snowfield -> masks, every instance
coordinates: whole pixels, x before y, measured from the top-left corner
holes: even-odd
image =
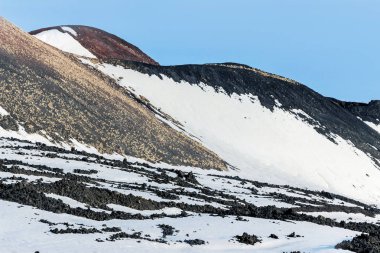
[[[359,202],[323,192],[314,192],[297,188],[266,184],[238,177],[239,172],[219,172],[187,167],[179,167],[135,162],[139,159],[115,160],[88,153],[68,150],[14,139],[0,138],[0,217],[7,217],[0,219],[0,252],[84,252],[122,252],[130,250],[141,252],[264,252],[344,252],[334,248],[339,243],[352,238],[371,229],[377,229],[376,220],[380,215],[380,211]],[[238,241],[237,237],[245,233],[256,236],[261,241],[251,245]],[[336,222],[327,218],[345,219],[347,223]]]
[[[115,79],[119,84],[138,96],[143,96],[152,105],[160,111],[169,115],[180,123],[179,127],[183,129],[240,171],[240,175],[246,178],[278,184],[287,184],[305,188],[329,191],[369,203],[379,205],[380,201],[380,175],[379,168],[370,156],[353,146],[351,142],[336,135],[330,137],[334,139],[335,143],[316,131],[313,126],[297,115],[301,114],[308,118],[312,118],[300,109],[295,109],[291,112],[283,110],[279,103],[272,111],[261,105],[257,97],[250,94],[229,96],[221,89],[217,91],[213,88],[204,84],[195,85],[183,81],[179,83],[165,76],[148,75],[126,68],[109,64],[94,64],[87,60],[81,59],[84,63],[92,65],[102,72]]]
[[[238,221],[233,217],[212,217],[208,215],[194,216],[179,219],[167,218],[143,221],[127,221],[113,220],[104,222],[94,221],[71,216],[64,214],[55,214],[34,209],[28,206],[21,207],[17,204],[5,201],[0,201],[0,216],[9,218],[0,220],[0,251],[5,252],[33,252],[37,250],[44,252],[64,253],[71,252],[99,252],[124,252],[130,250],[142,252],[253,252],[271,253],[298,250],[305,252],[344,252],[333,248],[335,244],[354,237],[356,233],[342,229],[336,229],[305,222],[287,222],[250,218],[246,221]],[[61,235],[49,233],[49,225],[38,222],[42,218],[56,222],[75,224],[85,224],[82,226],[102,229],[105,223],[108,227],[118,226],[125,231],[138,231],[159,238],[161,237],[161,230],[156,226],[163,223],[171,226],[180,231],[173,236],[168,236],[168,244],[131,239],[115,241],[96,242],[97,239],[106,240],[108,234],[69,234]],[[244,232],[249,232],[267,240],[257,246],[242,245],[228,240],[235,236]],[[198,246],[191,246],[175,241],[187,239],[186,233],[191,237],[202,238],[209,244]],[[288,239],[286,237],[294,231],[305,237]],[[265,239],[272,233],[276,233],[281,239]],[[8,233],[1,233],[3,231]]]

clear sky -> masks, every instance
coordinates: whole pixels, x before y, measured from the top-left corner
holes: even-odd
[[[164,66],[190,63],[235,62],[242,63],[291,78],[301,82],[322,94],[344,100],[367,102],[372,99],[380,99],[380,81],[378,76],[380,72],[380,0],[196,0],[46,0],[0,0],[0,14],[26,31],[54,25],[69,24],[79,24],[97,27],[117,35],[136,45]]]

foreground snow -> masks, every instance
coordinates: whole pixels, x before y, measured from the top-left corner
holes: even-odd
[[[338,223],[328,223],[321,225],[304,221],[309,216],[288,216],[299,220],[282,218],[276,219],[252,217],[259,214],[235,215],[223,215],[238,205],[243,213],[245,208],[263,207],[260,212],[266,211],[265,206],[271,206],[268,211],[276,207],[277,212],[282,213],[290,208],[314,216],[320,215],[328,218],[353,217],[353,223],[366,221],[376,223],[375,218],[368,216],[368,206],[340,197],[288,187],[263,184],[238,178],[238,172],[225,172],[207,171],[195,168],[160,165],[151,166],[146,163],[139,163],[134,160],[120,167],[116,166],[119,162],[81,152],[72,152],[12,139],[0,138],[0,159],[3,163],[0,174],[0,188],[7,192],[14,187],[22,187],[10,195],[0,193],[0,217],[7,217],[0,219],[0,252],[84,252],[122,252],[130,250],[141,252],[289,252],[298,250],[302,252],[339,252],[334,246],[344,240],[349,240],[362,232],[336,227]],[[244,233],[253,234],[263,241],[254,245],[248,245],[238,242],[235,237]],[[153,208],[149,205],[141,209],[134,205],[148,201],[161,204],[161,208]],[[131,235],[138,232],[138,238],[121,238],[114,240],[111,236],[116,236],[121,232]],[[173,228],[173,233],[165,236],[160,228],[161,224]],[[185,240],[202,240],[206,244],[190,246]],[[128,204],[118,200],[132,196],[140,199]],[[341,209],[352,213],[345,216],[329,209],[337,210]],[[44,192],[44,197],[34,194],[34,190]],[[178,198],[161,195],[160,192],[170,193]],[[96,205],[97,201],[107,201],[105,205]],[[279,239],[270,238],[270,234],[275,234]],[[75,188],[86,187],[78,193]],[[326,222],[314,217],[315,222]],[[91,193],[99,196],[92,200]],[[24,201],[31,201],[31,205],[26,205]],[[117,227],[118,231],[106,230]],[[85,231],[77,234],[76,229]],[[103,199],[105,192],[109,197]],[[59,201],[52,205],[50,201]],[[200,211],[189,211],[188,208]],[[294,231],[296,236],[290,236]],[[20,199],[13,195],[20,195]],[[313,209],[322,211],[317,213]],[[54,209],[57,205],[62,207]]]
[[[347,230],[317,225],[305,222],[286,222],[251,218],[247,218],[248,221],[236,221],[235,217],[212,217],[208,215],[194,216],[183,218],[166,218],[153,220],[139,221],[130,220],[126,221],[118,220],[104,221],[100,222],[63,214],[55,214],[5,201],[0,201],[0,216],[7,219],[0,219],[0,252],[35,252],[33,251],[62,253],[71,252],[99,252],[124,252],[132,249],[139,252],[253,252],[288,252],[296,250],[303,252],[344,252],[333,248],[337,243],[354,237],[357,233]],[[49,233],[49,225],[39,222],[40,218],[59,223],[67,222],[76,226],[94,227],[100,229],[106,224],[109,227],[119,227],[124,231],[140,231],[144,234],[149,234],[153,238],[161,238],[161,232],[157,225],[162,224],[167,224],[179,231],[172,236],[167,236],[168,244],[158,243],[128,239],[117,241],[95,242],[96,239],[106,240],[108,234],[74,234],[58,235]],[[229,240],[235,236],[244,232],[248,232],[263,238],[263,243],[253,246],[244,245]],[[207,241],[207,245],[192,246],[176,242],[189,238],[201,238]],[[304,237],[290,239],[286,236],[295,231]],[[279,240],[267,238],[272,233],[278,234]]]

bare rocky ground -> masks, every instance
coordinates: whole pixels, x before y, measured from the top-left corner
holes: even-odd
[[[0,142],[0,200],[11,202],[58,214],[66,214],[81,218],[102,222],[114,220],[139,221],[161,220],[166,218],[181,219],[203,215],[228,219],[235,217],[235,224],[249,222],[250,217],[276,221],[305,222],[357,231],[358,237],[340,243],[335,247],[359,252],[379,252],[379,209],[344,197],[325,192],[318,192],[286,186],[280,186],[247,180],[223,172],[183,169],[163,165],[159,167],[130,160],[115,160],[96,155],[74,150],[70,151],[41,144],[33,144],[28,142],[2,138]],[[195,247],[209,243],[205,238],[187,234],[184,239],[175,239],[177,234],[184,232],[169,224],[161,223],[154,227],[160,231],[160,235],[154,236],[145,231],[123,231],[121,227],[105,225],[98,227],[39,218],[39,222],[48,226],[48,233],[59,235],[72,234],[94,234],[103,236],[96,239],[97,243],[108,241],[131,240],[168,244],[187,244]],[[246,232],[229,239],[235,243],[257,245],[268,240],[278,240],[278,231],[273,231],[264,238]],[[366,217],[366,222],[349,218],[345,220],[331,219],[326,215],[310,215],[314,213],[344,213],[349,215]],[[306,236],[295,231],[283,237],[288,240]],[[189,228],[196,230],[196,224],[189,224]]]

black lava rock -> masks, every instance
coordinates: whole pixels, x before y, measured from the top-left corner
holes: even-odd
[[[248,233],[244,232],[241,236],[237,235],[238,236],[234,236],[236,237],[238,242],[246,244],[253,245],[257,243],[259,243],[262,241],[255,235],[249,235]]]

